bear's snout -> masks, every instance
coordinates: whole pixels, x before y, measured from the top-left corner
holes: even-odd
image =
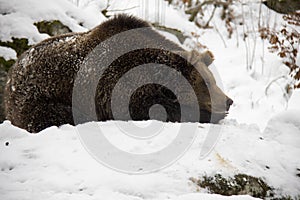
[[[231,98],[227,97],[226,104],[226,110],[228,111],[230,107],[233,103],[233,100]]]

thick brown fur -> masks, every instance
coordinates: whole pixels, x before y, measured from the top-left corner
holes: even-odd
[[[31,132],[37,132],[54,125],[59,126],[63,124],[74,124],[72,105],[72,94],[74,85],[74,81],[83,61],[92,50],[103,41],[119,33],[129,30],[140,28],[151,28],[149,35],[143,35],[140,37],[150,43],[154,42],[158,40],[163,41],[161,45],[166,45],[175,51],[182,52],[180,56],[165,50],[146,48],[142,50],[130,52],[122,56],[114,61],[99,82],[95,98],[95,103],[97,119],[101,121],[105,120],[114,119],[109,106],[111,98],[111,89],[116,81],[125,72],[137,65],[147,63],[158,63],[168,65],[184,74],[192,86],[198,98],[199,103],[203,116],[197,121],[204,122],[215,122],[225,117],[227,111],[232,102],[216,85],[214,78],[207,67],[213,60],[212,54],[208,52],[201,54],[194,51],[190,52],[186,52],[182,48],[166,39],[155,31],[151,27],[147,22],[127,15],[119,15],[101,24],[90,31],[83,33],[73,33],[50,38],[41,42],[22,54],[9,73],[5,91],[5,106],[6,118],[15,125]],[[169,112],[167,121],[177,121],[181,119],[177,112],[172,113],[178,104],[174,103],[175,98],[174,95],[167,95],[168,91],[160,85],[153,85],[139,90],[132,95],[130,109],[132,119],[137,120],[145,120],[149,119],[147,108],[156,103],[162,103]],[[221,105],[226,104],[226,106],[220,106],[217,112],[219,112],[218,119],[210,120],[212,110],[211,105],[212,98],[216,99],[215,105]],[[131,38],[123,40],[121,45],[127,45]],[[147,92],[150,93],[151,98],[142,98]],[[197,70],[205,77],[200,78],[197,74]],[[83,95],[88,92],[89,88],[85,88],[86,91],[82,91]],[[80,113],[87,114],[80,110],[82,108],[76,108]],[[116,108],[123,113],[124,108]],[[89,117],[87,116],[85,121],[83,118],[82,122],[88,121]],[[189,102],[188,95],[184,101]],[[180,91],[180,83],[171,83],[177,84]],[[192,64],[196,66],[197,69],[193,69]],[[211,92],[208,91],[208,87],[211,87]],[[99,63],[96,67],[102,67]],[[137,73],[136,78],[140,77]],[[130,120],[126,118],[121,120]]]

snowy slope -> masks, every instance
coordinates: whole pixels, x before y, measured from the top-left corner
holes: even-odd
[[[172,165],[160,171],[154,173],[141,175],[130,175],[117,172],[100,164],[89,154],[81,143],[76,127],[67,125],[60,127],[50,127],[35,136],[13,126],[7,121],[0,125],[0,199],[130,199],[134,200],[143,199],[167,199],[182,200],[205,199],[254,199],[249,196],[238,196],[228,197],[211,194],[193,184],[189,179],[220,173],[225,176],[231,176],[238,173],[243,173],[257,177],[262,177],[271,186],[277,189],[275,193],[295,196],[300,194],[300,178],[296,175],[300,167],[300,118],[299,114],[300,91],[294,91],[288,103],[280,91],[288,80],[284,79],[277,84],[272,84],[266,94],[266,88],[271,81],[281,76],[287,77],[288,70],[275,55],[268,53],[265,49],[264,56],[264,68],[260,69],[262,50],[268,44],[257,43],[257,58],[252,72],[247,71],[245,63],[246,51],[241,40],[238,46],[235,39],[226,40],[226,48],[217,30],[199,30],[180,10],[176,10],[171,6],[166,7],[165,25],[182,30],[190,36],[193,32],[202,36],[198,39],[214,53],[216,59],[213,66],[221,78],[218,82],[222,85],[224,90],[235,102],[231,109],[228,117],[219,125],[197,124],[196,137],[190,149],[177,161]],[[27,37],[32,45],[50,36],[44,34],[40,34],[33,24],[35,21],[58,19],[74,31],[83,31],[93,28],[106,18],[99,12],[107,5],[102,0],[85,0],[76,5],[76,1],[60,0],[28,0],[24,1],[14,0],[0,0],[0,12],[6,15],[0,15],[0,39],[4,41],[14,37]],[[167,136],[151,141],[133,141],[124,137],[114,122],[99,123],[104,132],[108,132],[111,141],[128,151],[154,151],[166,145],[166,141],[173,139],[170,135],[174,134],[173,130],[178,124],[166,123],[164,131]],[[221,134],[214,148],[208,156],[202,159],[199,158],[208,130],[220,130]],[[140,1],[111,1],[111,10],[118,10],[125,7],[131,8],[139,5]],[[16,57],[15,52],[11,49],[0,47],[0,55],[7,59]],[[134,8],[125,12],[140,16],[140,9]],[[150,3],[149,20],[153,20],[153,7]],[[92,129],[92,124],[84,124],[87,133]],[[220,28],[221,34],[226,35],[226,31]],[[191,40],[186,46],[194,45]],[[216,19],[213,23],[222,23]]]
[[[219,124],[212,127],[206,123],[197,129],[197,136],[192,146],[181,159],[171,166],[158,172],[144,175],[129,175],[114,171],[101,165],[91,157],[81,144],[75,127],[67,125],[60,128],[54,127],[49,128],[36,135],[31,135],[24,131],[12,126],[7,121],[0,126],[0,150],[1,154],[0,161],[1,171],[0,199],[17,199],[22,196],[22,199],[63,199],[67,198],[77,199],[81,198],[88,199],[104,198],[113,199],[189,199],[193,196],[204,199],[208,198],[217,199],[217,196],[208,196],[194,193],[200,189],[188,180],[192,177],[197,178],[203,175],[213,175],[217,172],[227,176],[239,173],[243,173],[264,178],[272,186],[279,189],[278,193],[283,193],[293,195],[298,195],[300,190],[299,177],[295,177],[296,171],[300,164],[297,158],[300,152],[299,143],[300,118],[294,119],[294,123],[284,121],[287,117],[283,115],[276,118],[269,125],[265,132],[261,133],[258,129],[252,126],[238,124],[228,121],[223,126],[222,134],[212,152],[203,159],[199,159],[200,151],[209,128],[218,128]],[[109,132],[115,143],[121,143],[125,140],[113,136],[120,134],[120,131],[110,132],[115,126],[114,122],[102,123],[103,130]],[[129,150],[138,149],[138,145],[129,145]],[[157,149],[150,144],[146,148],[152,146],[152,150]],[[87,123],[86,132],[90,131]],[[158,142],[162,143],[166,142],[162,140]],[[206,192],[201,188],[200,192]],[[250,196],[244,199],[251,199]],[[279,125],[278,121],[283,121]]]

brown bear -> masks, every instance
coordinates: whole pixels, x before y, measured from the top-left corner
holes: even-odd
[[[153,119],[149,114],[149,109],[156,104],[162,105],[166,112],[165,116],[155,115],[154,119],[174,122],[191,121],[216,123],[225,117],[232,102],[217,86],[214,78],[207,66],[213,62],[213,56],[209,51],[201,54],[195,51],[188,52],[176,44],[168,40],[153,29],[147,22],[128,15],[118,15],[87,32],[67,34],[47,39],[34,46],[21,55],[9,72],[5,92],[5,107],[6,119],[10,120],[13,124],[30,132],[37,132],[54,125],[59,126],[65,124],[76,124],[94,120],[104,121],[109,120],[144,120]],[[174,86],[176,91],[169,90],[166,85],[152,82],[143,71],[139,70],[122,83],[117,92],[113,92],[120,79],[128,72],[141,65],[147,65],[145,69],[151,69],[152,64],[166,66],[185,78],[191,87],[187,89],[182,87],[182,83],[170,77],[166,71],[157,71],[156,77],[161,77],[166,84]],[[121,48],[143,43],[144,47],[130,51],[116,57],[103,72],[102,77],[97,77],[99,70],[103,69],[107,58],[118,54]],[[137,80],[148,80],[149,84],[141,85],[129,96],[129,106],[121,103],[112,103],[112,96],[115,95],[114,99],[123,99],[127,96],[131,85]],[[195,109],[201,114],[196,117],[188,113],[183,117],[181,111],[186,110],[195,113]],[[83,80],[76,81],[79,76],[79,70],[81,74],[88,71],[89,75]],[[132,30],[128,36],[119,38],[114,36]],[[115,116],[112,110],[118,111],[121,115]],[[91,88],[92,83],[97,83],[95,88]],[[178,93],[184,94],[179,97],[175,96]],[[196,103],[193,99],[193,93],[196,98]],[[131,115],[124,115],[127,111]],[[98,58],[99,53],[103,55]],[[91,65],[90,58],[93,60]],[[111,42],[115,44],[110,46]]]

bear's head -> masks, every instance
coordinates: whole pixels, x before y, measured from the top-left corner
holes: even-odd
[[[190,76],[194,90],[193,90],[198,98],[198,104],[200,108],[200,122],[205,123],[210,123],[208,122],[217,123],[226,116],[230,107],[233,103],[233,100],[223,93],[223,91],[219,88],[213,75],[208,66],[211,65],[214,60],[213,54],[209,50],[203,53],[199,53],[198,51],[193,50],[189,51],[179,52],[179,54],[187,60],[196,70],[192,70],[190,73]],[[189,98],[193,95],[189,94],[185,96],[184,102],[192,102]]]
[[[96,107],[98,120],[107,120],[111,119],[124,120],[143,120],[154,119],[163,121],[182,122],[189,122],[216,123],[225,117],[233,101],[223,93],[221,89],[217,86],[216,81],[212,73],[208,67],[214,60],[212,53],[208,51],[204,53],[199,53],[196,51],[172,51],[160,49],[143,49],[130,52],[121,56],[110,65],[100,80],[97,90],[96,99]],[[124,99],[129,99],[128,103],[122,103]],[[153,110],[153,106],[158,104],[160,106]],[[117,111],[117,115],[113,114],[112,110]],[[143,68],[136,67],[145,65]],[[176,77],[184,77],[181,79]],[[130,118],[128,114],[129,109]]]

